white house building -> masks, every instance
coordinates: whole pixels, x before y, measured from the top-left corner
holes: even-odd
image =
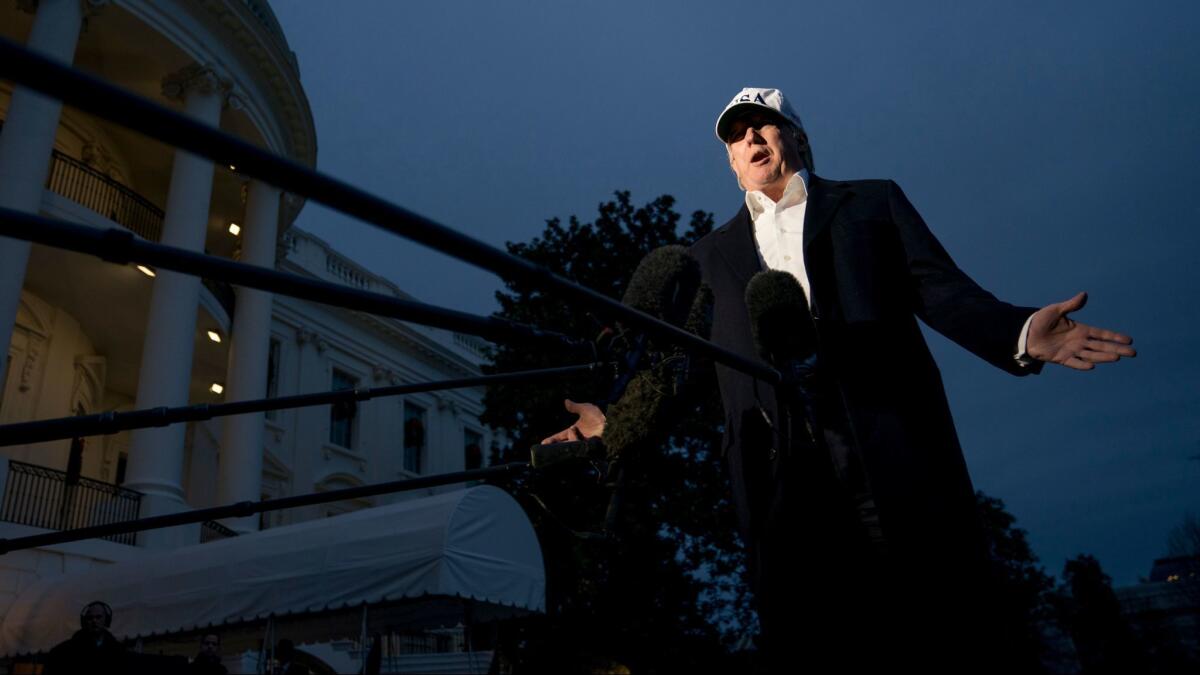
[[[77,415],[408,383],[478,374],[484,358],[480,339],[165,271],[118,265],[60,249],[0,238],[0,343],[7,353],[0,370],[0,424]],[[0,448],[0,538],[238,502],[327,490],[482,466],[503,437],[481,424],[483,388],[375,399],[360,404],[284,410],[98,436]],[[144,239],[399,297],[409,297],[394,285],[337,252],[335,245],[291,226],[305,200],[223,167],[9,83],[0,81],[0,206],[101,228],[123,227]],[[317,139],[296,59],[265,0],[0,0],[0,35],[296,162],[315,167]],[[411,494],[274,512],[258,517],[178,527],[0,555],[0,618],[25,588],[48,575],[73,573],[162,551],[395,502]]]

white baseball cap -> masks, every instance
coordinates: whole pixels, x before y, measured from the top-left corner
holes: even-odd
[[[732,123],[739,114],[743,114],[751,109],[767,110],[803,132],[804,128],[800,119],[780,90],[772,88],[762,88],[748,87],[742,89],[727,105],[717,119],[715,131],[719,141],[724,144]],[[804,154],[810,169],[812,168],[811,149],[806,149]]]

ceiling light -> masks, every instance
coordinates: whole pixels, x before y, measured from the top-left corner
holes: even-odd
[[[237,223],[230,223],[228,230],[231,234],[235,236],[239,235],[241,228]]]
[[[219,383],[213,382],[210,387],[210,391],[216,394],[221,394],[223,391],[223,385]]]
[[[147,276],[152,278],[156,276],[156,274],[153,269],[143,265],[136,265],[137,269]]]
[[[222,341],[220,334],[215,331],[211,330],[207,331],[207,335],[210,340],[215,343],[219,343]]]

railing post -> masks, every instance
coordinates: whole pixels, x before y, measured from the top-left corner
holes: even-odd
[[[7,457],[0,457],[0,515],[3,515],[3,506],[6,502],[9,470],[9,461]]]

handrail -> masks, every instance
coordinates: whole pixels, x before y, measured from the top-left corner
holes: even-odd
[[[138,517],[142,494],[134,490],[33,464],[10,460],[3,499],[0,503],[0,520],[47,529],[62,530],[109,525]],[[103,538],[119,543],[131,545],[135,544],[135,533],[111,533]]]
[[[201,522],[200,537],[200,542],[202,543],[239,536],[237,532],[215,520]]]
[[[164,212],[146,198],[116,180],[73,158],[58,150],[53,150],[50,169],[46,179],[46,188],[90,209],[130,230],[145,240],[156,242],[161,240]]]

